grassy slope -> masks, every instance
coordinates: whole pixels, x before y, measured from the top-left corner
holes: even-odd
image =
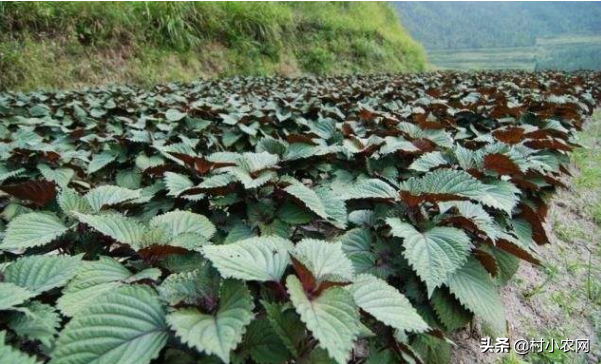
[[[274,74],[295,75],[310,73],[323,74],[354,72],[395,72],[424,70],[425,52],[403,29],[394,11],[385,3],[311,3],[299,2],[253,3],[239,2],[203,3],[154,3],[148,2],[124,3],[26,2],[22,3],[0,3],[0,89],[68,88],[111,82],[127,82],[145,84],[174,80],[190,80],[204,77],[239,74],[270,75]]]

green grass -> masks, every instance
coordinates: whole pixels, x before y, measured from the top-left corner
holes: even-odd
[[[386,3],[304,2],[122,2],[7,2],[0,5],[0,89],[66,88],[110,82],[126,82],[145,84],[175,80],[189,81],[197,78],[238,74],[263,75],[297,75],[309,73],[321,74],[420,71],[425,69],[425,52],[402,27],[395,13]]]
[[[552,353],[550,350],[544,350],[541,352],[532,352],[526,355],[527,361],[533,364],[584,364],[587,362],[586,358],[586,354],[562,351],[556,348]],[[575,332],[574,328],[569,326],[566,328],[561,328],[545,329],[541,332],[536,332],[529,335],[530,338],[538,339],[543,338],[545,342],[549,342],[554,338],[556,345],[561,345],[561,340],[568,338],[575,338]]]
[[[501,359],[496,363],[498,364],[526,364],[526,362],[520,359],[520,357],[512,351],[510,354]]]
[[[583,208],[590,216],[597,225],[601,225],[601,112],[592,115],[594,119],[593,124],[586,133],[582,133],[579,141],[584,147],[575,151],[572,156],[574,162],[581,172],[574,182],[577,190],[587,194],[586,204]]]

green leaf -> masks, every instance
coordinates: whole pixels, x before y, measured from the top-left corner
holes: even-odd
[[[474,169],[478,169],[478,165],[482,165],[483,161],[483,154],[480,150],[475,151],[465,148],[458,144],[454,149],[455,158],[457,159],[457,162],[462,169],[467,170]]]
[[[371,252],[372,240],[371,232],[367,229],[361,228],[356,228],[348,231],[338,239],[342,245],[342,249],[346,256],[350,257],[352,260],[352,256],[359,255]]]
[[[391,286],[385,281],[368,274],[363,274],[356,277],[355,281],[349,286],[345,287],[352,295],[356,303],[360,308],[374,317],[383,323],[395,329],[413,332],[422,332],[428,329],[428,325],[412,306],[408,299],[395,288]]]
[[[51,347],[60,326],[61,320],[59,315],[55,308],[50,305],[41,303],[33,300],[31,303],[24,307],[26,313],[19,312],[11,315],[8,320],[8,326],[18,335],[31,341],[38,340],[47,348]]]
[[[143,286],[124,286],[96,299],[87,307],[78,312],[62,331],[57,341],[55,350],[51,354],[51,364],[86,364],[93,363],[130,364],[128,363],[147,364],[157,356],[167,341],[168,334],[164,310],[160,303],[157,295],[151,288]]]
[[[528,249],[528,247],[532,247],[535,243],[533,239],[533,229],[530,223],[524,219],[520,218],[515,218],[511,220],[511,226],[515,235],[518,239],[517,241],[513,240],[511,241],[524,249]]]
[[[298,358],[302,343],[307,337],[305,327],[299,316],[290,304],[285,305],[276,303],[271,303],[264,301],[261,302],[265,309],[269,321],[273,329],[278,335],[285,346],[295,358]]]
[[[142,242],[145,229],[143,225],[132,219],[117,213],[109,213],[101,215],[90,215],[74,212],[73,213],[80,222],[90,226],[102,234],[110,237],[121,243],[129,245],[135,249],[139,247]]]
[[[64,286],[70,279],[74,277],[81,262],[82,255],[76,256],[53,256],[47,255],[43,256],[37,255],[20,258],[15,262],[9,265],[4,272],[5,281],[11,283],[21,286],[37,294],[47,291],[51,289]]]
[[[252,228],[244,224],[245,223],[238,222],[230,229],[226,238],[223,244],[229,244],[233,243],[250,238],[255,237],[256,235]]]
[[[276,167],[279,160],[278,156],[267,152],[255,153],[251,152],[243,153],[241,157],[237,158],[236,164],[245,171],[249,173],[255,173]]]
[[[396,200],[398,196],[398,191],[387,183],[379,179],[364,179],[357,182],[348,190],[344,196],[344,198],[348,200],[355,199],[365,199],[388,200]]]
[[[520,259],[513,255],[503,250],[497,248],[493,246],[487,246],[483,249],[488,252],[495,257],[495,261],[499,268],[499,271],[497,277],[495,277],[497,282],[503,285],[509,282],[512,277],[516,274],[519,268],[520,264]]]
[[[290,358],[290,353],[282,343],[282,341],[272,327],[267,319],[263,318],[252,321],[248,327],[242,343],[237,351],[240,352],[239,357],[244,360],[250,357],[255,362],[261,364],[279,364],[287,362]]]
[[[168,121],[172,122],[176,122],[182,119],[188,115],[176,109],[170,109],[165,112],[165,116]]]
[[[424,362],[430,364],[445,364],[451,362],[452,346],[447,342],[433,336],[425,335],[420,335],[412,342],[412,346],[419,354],[419,355]]]
[[[25,288],[19,286],[12,283],[0,282],[0,311],[10,309],[25,302],[36,295],[34,292],[32,292]]]
[[[438,151],[426,153],[419,157],[418,159],[414,160],[408,168],[414,170],[423,172],[427,172],[434,168],[444,165],[449,164],[442,153]]]
[[[24,353],[16,349],[9,345],[5,344],[6,338],[6,331],[0,331],[0,357],[2,364],[6,363],[7,364],[41,364],[42,362],[37,360],[37,358]]]
[[[503,335],[506,331],[506,323],[504,306],[500,296],[498,295],[495,284],[489,274],[476,259],[472,258],[465,263],[462,267],[449,277],[447,284],[451,292],[464,306],[475,314],[483,319],[485,323],[489,324],[496,334]]]
[[[210,260],[224,278],[232,278],[251,281],[274,281],[279,282],[287,267],[290,263],[289,253],[294,247],[292,243],[288,240],[274,236],[264,237],[252,238],[225,245],[208,245],[203,247],[202,251],[205,257]]]
[[[120,170],[115,177],[115,181],[117,186],[129,189],[135,190],[140,188],[142,180],[142,175],[139,171],[135,170]]]
[[[136,167],[143,171],[150,168],[160,166],[165,164],[165,160],[161,157],[157,155],[153,155],[149,157],[145,154],[140,154],[137,158],[136,156],[135,163]]]
[[[228,186],[230,184],[236,181],[235,177],[229,174],[218,174],[220,175],[215,175],[204,179],[197,187],[198,189],[205,190],[209,190]]]
[[[169,242],[168,245],[177,247],[181,247],[188,250],[197,250],[202,246],[210,243],[205,237],[199,234],[195,233],[184,233],[178,235]]]
[[[115,259],[108,257],[102,256],[96,261],[84,261],[82,264],[73,280],[68,284],[67,291],[71,291],[74,289],[81,289],[86,288],[100,284],[113,281],[124,280],[132,276],[131,272]]]
[[[300,281],[296,276],[290,275],[287,279],[287,286],[290,299],[301,318],[313,335],[319,341],[319,346],[327,351],[330,357],[340,364],[345,364],[349,362],[354,343],[360,333],[360,326],[359,313],[351,295],[344,289],[340,287],[331,287],[322,292],[320,296],[310,299],[305,293]]]
[[[278,210],[276,214],[277,214],[278,218],[288,224],[295,225],[299,225],[306,224],[312,221],[314,216],[312,213],[301,207],[295,204],[290,201],[286,201]]]
[[[325,187],[321,187],[316,190],[317,195],[323,203],[325,207],[325,211],[328,219],[334,226],[340,229],[345,229],[348,218],[346,206],[344,199],[333,191]]]
[[[193,187],[193,182],[186,176],[172,172],[164,172],[164,178],[165,184],[167,187],[169,197],[170,196],[176,197],[180,195],[184,191],[189,188]]]
[[[337,363],[337,361],[331,358],[326,350],[320,347],[315,347],[310,353],[308,359],[308,363],[315,364],[333,364]]]
[[[152,278],[148,276],[148,270],[139,273],[135,275],[117,261],[111,258],[101,256],[98,261],[83,261],[74,278],[71,280],[63,291],[63,295],[58,299],[57,306],[65,316],[71,316],[88,306],[98,298],[114,290],[120,286],[125,282],[134,282],[139,279]]]
[[[479,200],[490,188],[464,171],[447,169],[439,169],[420,177],[414,177],[405,181],[400,184],[400,189],[409,192],[413,195],[432,194],[437,195],[441,194],[469,198]]]
[[[417,231],[411,224],[404,222],[397,218],[389,218],[385,221],[391,228],[392,235],[403,239],[404,255],[415,271],[426,284],[428,291],[428,296],[431,296],[434,289],[446,282],[448,276],[462,266],[469,254],[471,246],[470,239],[465,232],[459,229],[450,227],[435,227],[423,232]]]
[[[323,218],[327,218],[324,204],[314,190],[314,189],[308,187],[299,182],[298,182],[285,187],[284,191],[291,195],[295,197],[308,207],[312,211],[319,216]]]
[[[352,261],[355,273],[357,274],[366,273],[376,274],[378,272],[378,268],[376,262],[378,258],[376,254],[372,251],[373,238],[369,230],[362,228],[356,228],[346,232],[346,233],[338,238],[342,245],[342,249],[345,255]]]
[[[88,167],[87,174],[90,175],[100,170],[109,164],[116,160],[117,156],[111,152],[103,152],[100,154],[95,155],[91,162],[89,163]]]
[[[11,171],[7,170],[3,165],[0,165],[0,182],[2,182],[10,178],[15,177],[27,171],[23,168]]]
[[[311,239],[302,239],[295,247],[291,254],[296,259],[306,267],[319,282],[329,281],[334,282],[347,282],[352,281],[354,275],[354,271],[352,263],[343,253],[341,242],[329,242],[321,240]]]
[[[86,289],[76,290],[65,292],[63,296],[61,296],[57,302],[57,306],[65,316],[73,316],[87,307],[98,298],[99,298],[113,291],[122,285],[122,282],[114,281],[96,285]]]
[[[291,179],[287,181],[294,182],[285,188],[284,191],[301,201],[306,207],[320,217],[329,221],[333,221],[343,229],[346,222],[346,208],[342,199],[335,195],[332,191],[322,188],[316,190],[308,187],[297,181]]]
[[[399,150],[412,153],[413,152],[418,152],[419,150],[414,144],[401,137],[396,137],[388,136],[384,138],[385,143],[380,149],[380,153],[385,155],[393,153],[399,151]]]
[[[394,364],[397,362],[394,354],[391,349],[377,350],[377,348],[372,346],[369,352],[369,356],[365,362],[365,364]],[[410,362],[412,361],[407,361]]]
[[[308,158],[316,156],[331,154],[337,152],[336,146],[326,146],[324,145],[316,146],[303,143],[294,143],[289,145],[283,158],[283,159],[287,161],[291,161]]]
[[[0,245],[0,249],[24,249],[48,244],[65,233],[68,229],[59,218],[54,215],[43,213],[34,212],[20,215],[13,219],[9,224],[3,241]]]
[[[492,218],[480,204],[467,201],[450,201],[448,202],[443,202],[439,203],[439,207],[442,213],[451,208],[455,208],[458,214],[473,222],[476,227],[487,235],[492,241],[496,241],[500,231],[494,223]]]
[[[202,300],[215,299],[218,292],[220,279],[215,270],[210,265],[205,263],[199,268],[192,271],[172,274],[165,279],[157,289],[162,299],[170,305],[176,305],[182,302],[188,304],[195,304]]]
[[[92,209],[86,199],[79,195],[76,191],[69,189],[63,189],[59,195],[57,199],[60,207],[64,213],[70,216],[74,216],[72,212],[87,213],[91,213]]]
[[[89,191],[84,197],[94,212],[99,212],[104,206],[110,206],[133,200],[140,198],[140,190],[132,190],[121,187],[109,185],[103,185],[95,188]]]
[[[181,234],[188,233],[195,233],[205,237],[206,239],[210,239],[216,231],[216,229],[209,219],[202,215],[186,211],[176,210],[157,216],[150,221],[150,226],[166,226],[171,232],[173,238]]]
[[[461,328],[467,325],[468,322],[472,320],[473,314],[462,306],[446,289],[441,288],[434,291],[431,299],[431,303],[436,315],[442,323],[448,330],[453,331]]]
[[[156,281],[161,277],[162,273],[160,269],[156,268],[148,268],[143,270],[132,275],[125,280],[126,281],[124,282],[131,283],[144,280],[149,280]]]
[[[248,152],[236,158],[236,167],[226,167],[222,169],[232,175],[243,184],[246,189],[251,189],[260,187],[277,176],[275,172],[271,170],[276,168],[279,160],[278,156],[266,152],[256,153]]]
[[[17,203],[8,203],[0,214],[5,220],[10,223],[13,220],[18,216],[33,212],[35,211],[32,209]],[[2,236],[6,233],[6,226],[3,226],[4,230]],[[0,245],[0,250],[2,249]]]
[[[510,216],[514,208],[519,202],[519,198],[520,190],[515,185],[510,182],[502,180],[495,180],[487,183],[487,191],[477,198],[483,204],[506,212]]]
[[[225,281],[220,291],[219,310],[213,315],[201,313],[198,309],[190,308],[179,309],[168,315],[167,320],[178,337],[189,346],[209,355],[214,354],[228,364],[230,360],[230,353],[241,341],[246,327],[252,320],[254,316],[252,312],[254,305],[250,293],[243,282],[237,281]]]
[[[75,173],[72,169],[68,168],[58,168],[53,170],[48,166],[44,164],[40,164],[37,166],[44,179],[49,181],[53,181],[62,188],[64,188],[68,185],[75,175]]]
[[[290,236],[290,232],[289,225],[275,218],[271,223],[268,224],[260,223],[259,226],[262,236],[269,237],[267,236],[280,237],[286,239]]]
[[[220,364],[222,363],[218,358],[214,357],[206,357],[200,360],[196,360],[195,356],[190,352],[179,349],[167,347],[162,357],[161,364]]]
[[[145,231],[142,239],[142,243],[139,245],[139,249],[143,249],[155,245],[166,245],[172,240],[170,231],[164,226],[159,226],[157,227],[151,227]]]
[[[168,255],[158,264],[163,268],[170,272],[177,273],[190,272],[195,270],[202,266],[206,261],[202,255],[198,252],[191,252],[185,255]],[[218,275],[217,271],[216,273],[217,277]]]

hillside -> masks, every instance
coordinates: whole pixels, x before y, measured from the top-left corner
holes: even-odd
[[[413,36],[428,49],[455,49],[478,48],[515,47],[534,46],[538,37],[554,37],[567,34],[601,34],[601,2],[462,2],[456,3],[446,2],[395,2],[394,4],[403,23]]]
[[[412,35],[426,47],[429,61],[438,69],[459,69],[463,70],[486,69],[512,69],[535,70],[556,69],[568,71],[582,69],[601,69],[601,3],[585,2],[473,2],[457,3],[423,2],[396,2],[395,6],[400,17]]]
[[[140,84],[144,85],[173,80],[187,81],[199,78],[237,74],[254,75],[283,75],[420,71],[425,67],[424,49],[410,37],[400,24],[394,11],[387,3],[241,3],[170,3],[138,2],[134,3],[8,2],[0,4],[0,90],[14,89],[25,90],[40,88],[68,88],[115,82]]]

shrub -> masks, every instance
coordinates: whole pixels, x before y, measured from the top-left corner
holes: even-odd
[[[445,361],[450,353],[447,334],[479,316],[493,333],[505,332],[504,308],[496,288],[516,272],[520,259],[539,264],[535,246],[548,243],[543,224],[547,199],[561,182],[575,133],[601,97],[600,74],[518,73],[435,73],[424,75],[316,78],[238,78],[159,86],[149,90],[118,86],[73,92],[8,93],[0,95],[0,143],[3,234],[0,285],[0,353],[7,362],[106,363],[244,362],[271,363]]]

